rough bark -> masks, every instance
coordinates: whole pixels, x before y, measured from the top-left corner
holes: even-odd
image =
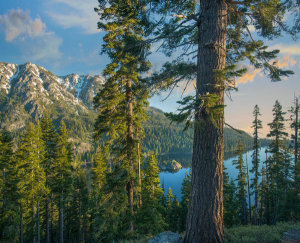
[[[133,103],[132,99],[133,95],[132,88],[132,83],[130,79],[126,79],[126,91],[127,111],[127,157],[129,164],[129,168],[132,172],[134,170],[133,155],[133,146],[134,142],[133,131]],[[130,225],[130,231],[133,232],[133,207],[134,185],[133,178],[130,177],[127,183],[128,204],[129,205]]]
[[[224,137],[224,118],[221,116],[213,120],[206,110],[201,108],[195,110],[195,121],[192,164],[192,184],[190,202],[188,213],[185,238],[183,242],[224,242],[223,209],[223,159]],[[197,78],[197,98],[204,97],[207,93],[216,95],[220,98],[216,105],[224,105],[224,90],[216,76],[214,70],[221,70],[225,68],[226,50],[227,7],[223,0],[200,0],[200,21],[198,29],[199,37],[198,43]]]

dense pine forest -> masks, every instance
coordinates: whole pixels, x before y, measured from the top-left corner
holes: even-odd
[[[126,189],[121,173],[122,167],[118,168],[114,163],[111,156],[107,157],[102,147],[97,147],[92,157],[92,165],[89,166],[76,158],[74,147],[70,141],[67,128],[63,121],[56,129],[48,113],[45,113],[41,119],[28,125],[15,150],[12,135],[7,131],[2,129],[0,138],[1,192],[1,242],[60,242],[63,238],[63,242],[109,242],[125,239],[144,239],[163,231],[184,232],[191,187],[191,173],[185,175],[181,190],[182,198],[180,202],[173,196],[171,188],[164,188],[159,179],[159,169],[155,156],[141,157],[141,172],[135,171],[141,181],[141,188],[134,193],[133,215],[129,215]],[[227,229],[240,225],[274,225],[278,222],[296,222],[300,216],[300,202],[298,196],[299,173],[298,162],[295,166],[295,158],[299,155],[294,152],[299,142],[295,139],[299,122],[295,119],[300,105],[296,101],[287,114],[282,109],[280,104],[277,100],[273,109],[274,120],[269,125],[268,137],[270,141],[266,160],[259,160],[258,151],[262,149],[258,136],[261,127],[260,113],[257,105],[254,110],[253,137],[252,171],[248,171],[248,165],[244,159],[244,147],[241,141],[235,144],[237,160],[232,161],[238,170],[238,178],[233,178],[224,170],[224,222]],[[134,232],[127,231],[130,227],[128,217],[132,217]],[[288,136],[288,125],[294,129],[292,136]],[[253,175],[249,181],[249,173]]]

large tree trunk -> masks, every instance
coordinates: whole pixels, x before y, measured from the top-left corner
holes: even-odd
[[[132,83],[130,79],[127,79],[126,84],[126,91],[127,111],[127,157],[129,164],[129,169],[130,169],[132,173],[134,169],[133,156],[134,141],[133,132],[133,103],[132,99],[133,95],[132,88]],[[134,200],[133,202],[134,190],[134,182],[130,175],[130,178],[127,184],[128,203],[129,207],[130,227],[130,231],[133,232],[133,208]]]
[[[221,115],[213,119],[206,109],[200,107],[195,110],[195,121],[193,151],[192,164],[192,183],[190,203],[188,213],[185,238],[183,242],[203,242],[207,243],[214,242],[224,242],[223,211],[223,159],[224,137],[224,109]],[[225,68],[226,48],[227,7],[223,0],[200,0],[200,15],[198,49],[197,72],[197,97],[198,99],[208,94],[218,95],[219,99],[216,105],[224,105],[224,91],[223,84],[216,76],[215,70],[222,70]]]

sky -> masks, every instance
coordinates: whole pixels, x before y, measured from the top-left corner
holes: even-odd
[[[12,1],[0,0],[0,61],[19,64],[30,62],[40,65],[48,69],[56,75],[65,75],[71,73],[99,75],[110,61],[107,56],[100,55],[103,35],[106,34],[97,29],[98,16],[93,10],[97,5],[97,0],[49,0],[45,1],[37,0],[16,0]],[[264,138],[269,130],[268,123],[272,121],[272,108],[277,99],[282,105],[285,112],[292,104],[294,96],[300,96],[300,41],[294,41],[289,36],[285,35],[277,40],[266,42],[270,48],[282,50],[277,62],[280,67],[293,70],[295,74],[276,83],[272,82],[260,71],[249,68],[245,76],[238,80],[238,92],[233,92],[226,98],[225,119],[227,123],[236,128],[252,133],[251,123],[253,119],[252,114],[255,104],[259,106],[262,114],[263,128],[260,135]],[[167,93],[163,93],[150,99],[150,104],[167,112],[176,110],[178,106],[176,102],[182,94],[182,87],[178,87],[166,101]],[[157,70],[168,58],[154,51],[150,58],[153,70]],[[193,92],[191,88],[188,92]],[[286,113],[286,118],[290,117]]]

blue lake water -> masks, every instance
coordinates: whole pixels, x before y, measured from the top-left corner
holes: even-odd
[[[169,193],[168,192],[169,187],[171,187],[174,196],[180,201],[181,199],[181,185],[186,173],[189,173],[190,169],[191,168],[183,168],[177,172],[173,173],[169,172],[161,172],[160,175],[160,179],[161,185],[164,185],[165,194]],[[237,160],[236,156],[224,160],[224,165],[227,169],[227,173],[228,173],[230,178],[234,180],[237,178],[238,172],[234,165],[232,163],[233,160]],[[253,152],[254,151],[247,151],[249,152],[243,154],[245,163],[247,158],[249,169],[249,174],[250,180],[253,176],[250,172],[250,171],[252,167],[252,160],[251,156]],[[266,158],[265,148],[261,148],[259,153],[260,161],[260,170]],[[175,157],[173,158],[179,162],[181,161]]]

